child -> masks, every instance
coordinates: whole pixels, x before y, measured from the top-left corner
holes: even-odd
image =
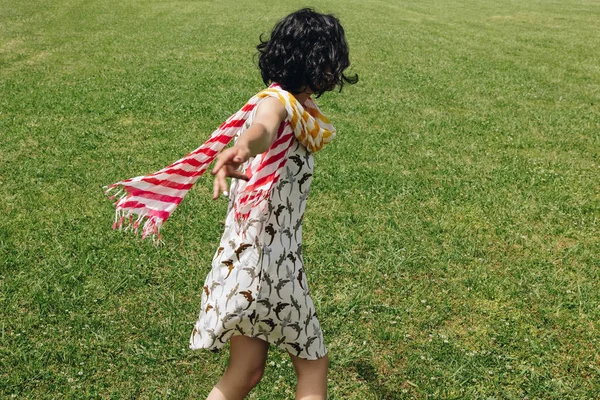
[[[221,126],[204,145],[187,156],[157,173],[120,182],[109,187],[123,186],[127,192],[117,203],[116,228],[130,222],[135,230],[142,219],[146,219],[142,234],[155,234],[196,180],[216,156],[213,199],[219,198],[219,191],[230,198],[224,233],[203,288],[200,315],[190,337],[190,348],[218,350],[230,341],[230,357],[227,369],[207,399],[243,399],[262,377],[270,343],[289,352],[298,377],[296,399],[326,399],[328,359],[323,337],[307,284],[302,255],[302,221],[314,166],[313,154],[334,138],[335,131],[311,98],[359,79],[342,74],[350,63],[343,29],[336,17],[317,13],[310,9],[303,9],[287,16],[276,25],[269,39],[258,44],[260,70],[264,82],[271,85],[251,99],[244,107]],[[234,178],[228,195],[226,176]],[[225,145],[235,136],[235,145],[224,150]],[[134,223],[133,214],[139,215]]]
[[[269,343],[284,349],[289,353],[298,376],[296,399],[326,399],[328,359],[322,333],[308,289],[302,260],[302,221],[314,165],[312,152],[321,147],[316,136],[313,142],[302,138],[313,138],[305,132],[295,132],[290,149],[283,155],[279,178],[274,184],[264,210],[257,208],[251,210],[245,225],[239,230],[233,210],[237,198],[247,189],[247,177],[257,173],[266,158],[276,157],[272,147],[286,147],[277,144],[285,135],[294,116],[286,110],[285,102],[275,96],[264,98],[246,122],[247,129],[242,132],[234,146],[220,153],[213,171],[215,175],[213,199],[218,198],[219,192],[227,193],[226,176],[233,176],[229,197],[230,207],[223,236],[204,286],[200,315],[191,337],[191,348],[219,349],[228,339],[230,343],[230,360],[226,371],[207,399],[243,399],[260,380],[264,370]],[[309,9],[303,9],[286,17],[275,26],[270,39],[259,44],[259,65],[264,83],[276,82],[271,87],[291,93],[298,104],[310,113],[324,132],[323,143],[332,140],[334,130],[309,97],[313,94],[318,96],[346,82],[355,83],[357,79],[347,77],[342,73],[349,65],[348,50],[342,26],[334,16],[319,14]]]

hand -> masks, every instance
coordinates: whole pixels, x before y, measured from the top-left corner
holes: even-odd
[[[227,193],[227,186],[226,177],[230,177],[247,181],[248,177],[242,172],[238,171],[239,166],[248,160],[250,155],[249,150],[241,147],[233,146],[223,151],[217,156],[217,160],[211,173],[215,176],[213,187],[213,201],[219,198],[219,192]]]

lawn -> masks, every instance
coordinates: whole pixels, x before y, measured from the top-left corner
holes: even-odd
[[[600,399],[600,3],[594,0],[452,1],[333,0],[313,2],[319,11],[335,13],[343,22],[351,49],[352,71],[361,81],[318,100],[339,131],[335,142],[316,156],[316,170],[304,224],[304,247],[308,278],[331,355],[330,399]],[[197,315],[202,285],[220,236],[226,203],[210,201],[211,179],[203,177],[163,228],[164,247],[111,230],[114,209],[102,193],[102,185],[157,170],[195,149],[217,126],[263,86],[254,57],[259,35],[268,31],[278,19],[307,3],[290,1],[0,0],[0,398],[113,398],[117,399],[204,398],[227,363],[227,353],[193,352],[186,347]],[[249,399],[292,399],[295,376],[286,353],[271,350],[266,375]]]

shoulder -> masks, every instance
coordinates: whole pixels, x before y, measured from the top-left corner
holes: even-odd
[[[287,112],[283,104],[278,98],[274,97],[266,97],[262,99],[258,105],[256,112],[256,118],[277,118],[280,122],[285,120],[287,117]]]

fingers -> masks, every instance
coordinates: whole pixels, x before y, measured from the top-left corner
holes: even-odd
[[[249,180],[248,176],[243,172],[237,170],[229,169],[226,175],[233,178],[242,180],[247,181]]]
[[[213,175],[217,174],[219,171],[225,164],[233,162],[234,157],[235,157],[237,152],[232,148],[228,148],[220,153],[218,157],[212,172]]]
[[[217,160],[211,172],[214,175],[216,175],[226,162],[226,160],[222,158],[224,157],[219,156],[218,155]]]
[[[218,173],[217,171],[213,184],[213,200],[214,200],[218,199],[220,191],[224,193],[227,192],[227,183],[225,177],[226,179],[225,169],[221,169]]]
[[[211,172],[215,176],[213,184],[213,198],[214,200],[218,199],[220,192],[227,193],[227,184],[226,177],[230,177],[247,181],[249,180],[245,173],[237,170],[240,164],[248,159],[248,153],[242,150],[234,148],[229,148],[220,153],[213,169]]]
[[[216,174],[213,184],[213,199],[217,199],[220,193],[226,193],[228,187],[226,177],[229,177],[242,180],[247,181],[249,180],[248,176],[243,172],[235,170],[230,166],[226,166],[220,169]]]
[[[217,173],[224,165],[232,165],[236,169],[242,163],[249,159],[249,150],[244,148],[239,148],[235,146],[222,151],[219,155],[212,171],[213,175]]]
[[[215,177],[213,183],[213,195],[212,199],[214,200],[218,199],[219,193],[219,188],[218,177]]]

